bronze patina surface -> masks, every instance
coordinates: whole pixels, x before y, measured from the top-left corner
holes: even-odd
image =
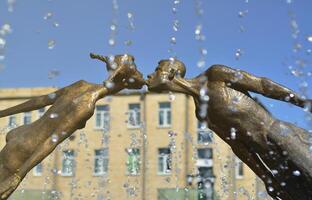
[[[70,136],[78,129],[84,128],[87,121],[94,113],[95,105],[97,101],[105,96],[114,94],[125,88],[134,89],[138,89],[142,87],[145,82],[142,75],[137,69],[134,62],[134,57],[130,55],[118,55],[113,58],[110,58],[94,54],[90,54],[91,58],[98,59],[106,63],[107,69],[111,73],[108,79],[102,84],[93,84],[82,80],[58,90],[54,93],[34,98],[19,105],[0,111],[0,117],[4,117],[13,114],[35,110],[50,105],[52,105],[41,118],[30,124],[21,126],[10,131],[6,137],[6,144],[0,153],[0,199],[7,199],[16,188],[28,172],[39,163],[55,149],[57,145]]]
[[[221,65],[213,65],[203,73],[196,77],[188,80],[184,79],[186,69],[183,63],[177,60],[161,60],[154,73],[148,76],[147,84],[150,91],[160,92],[167,91],[184,93],[192,96],[196,106],[196,115],[199,120],[207,122],[209,128],[221,137],[232,149],[235,154],[245,163],[262,179],[266,186],[268,192],[274,199],[291,200],[304,200],[312,199],[312,157],[309,151],[309,134],[306,130],[299,128],[292,124],[276,119],[251,97],[249,92],[258,93],[270,98],[288,102],[297,106],[303,107],[307,104],[311,104],[311,100],[305,100],[291,90],[268,79],[254,76],[244,71],[237,70]]]

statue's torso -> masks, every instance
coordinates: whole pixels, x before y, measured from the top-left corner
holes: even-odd
[[[207,85],[208,87],[208,95],[209,97],[207,113],[207,119],[209,127],[219,135],[222,139],[229,140],[231,139],[231,131],[236,130],[236,134],[235,139],[240,140],[246,140],[245,136],[247,131],[253,135],[249,139],[253,140],[257,140],[257,142],[264,142],[263,137],[258,134],[253,134],[253,132],[257,132],[262,131],[273,123],[274,119],[263,107],[256,102],[251,98],[247,92],[245,93],[234,89],[228,86],[223,82],[211,82]],[[240,134],[240,132],[244,132],[244,134]]]
[[[72,134],[76,130],[84,127],[86,122],[93,114],[96,100],[92,97],[100,88],[96,85],[87,83],[82,80],[71,85],[55,102],[41,118],[28,125],[24,125],[10,131],[7,137],[9,138],[6,147],[9,154],[11,150],[17,152],[9,155],[15,155],[16,163],[12,165],[17,166],[30,156],[37,147],[43,143],[54,134],[54,142],[61,143],[62,138],[66,138]]]

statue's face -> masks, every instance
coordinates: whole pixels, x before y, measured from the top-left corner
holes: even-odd
[[[119,55],[115,56],[113,60],[109,61],[110,68],[112,69],[112,72],[108,80],[115,84],[120,86],[124,88],[133,89],[140,89],[145,83],[145,81],[142,74],[138,71],[136,66],[134,62],[134,57],[130,55],[124,54],[126,55]]]
[[[166,91],[171,90],[169,91],[174,91],[179,87],[175,84],[174,79],[178,77],[184,77],[185,72],[185,68],[183,64],[181,62],[177,61],[166,60],[162,60],[156,68],[154,73],[148,75],[148,79],[146,83],[150,91],[160,92],[162,91]]]

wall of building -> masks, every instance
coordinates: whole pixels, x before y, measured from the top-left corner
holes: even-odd
[[[35,176],[31,170],[14,195],[17,199],[33,190],[33,194],[41,193],[41,198],[47,193],[59,194],[60,199],[107,199],[134,199],[157,200],[160,190],[179,189],[181,194],[188,196],[187,191],[197,190],[197,184],[195,175],[198,174],[197,165],[197,148],[212,148],[213,152],[212,162],[207,164],[212,165],[214,178],[214,190],[219,199],[238,200],[250,197],[254,199],[265,199],[257,195],[259,188],[263,190],[262,183],[256,182],[256,176],[245,164],[243,168],[244,175],[238,179],[235,173],[235,157],[228,146],[217,135],[213,133],[213,142],[205,144],[199,144],[197,140],[197,121],[194,114],[195,110],[193,100],[182,94],[175,94],[174,100],[168,98],[168,94],[148,94],[132,93],[107,97],[99,101],[97,105],[109,105],[110,128],[107,132],[95,128],[95,115],[88,121],[84,129],[76,131],[71,138],[59,145],[54,152],[43,161],[43,172],[41,176]],[[50,93],[56,88],[26,88],[22,89],[0,89],[0,110],[4,109],[25,101],[30,97]],[[174,143],[176,147],[172,156],[172,172],[166,175],[158,173],[158,149],[168,147],[169,143]],[[101,148],[108,148],[109,160],[108,173],[99,177],[94,174],[94,151]],[[128,158],[127,148],[140,148],[140,171],[138,175],[128,175],[126,162]],[[61,172],[63,154],[63,150],[75,150],[75,176],[63,176]],[[160,102],[171,102],[172,124],[167,127],[160,127],[158,123],[158,111]],[[141,118],[144,122],[143,126],[135,128],[128,126],[128,107],[130,103],[139,103],[140,107]],[[5,135],[7,131],[8,117],[0,118],[1,135],[0,142],[1,149],[5,144]],[[22,125],[22,114],[17,114],[18,125]],[[32,121],[38,118],[37,111],[32,111]],[[187,176],[193,176],[191,186],[188,181]],[[176,135],[170,137],[169,131],[173,131]]]

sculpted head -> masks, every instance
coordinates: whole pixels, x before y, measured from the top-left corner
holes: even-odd
[[[161,60],[156,68],[154,73],[148,75],[148,79],[146,82],[150,91],[160,92],[163,91],[170,91],[183,92],[184,88],[181,88],[181,80],[182,82],[186,72],[186,70],[185,65],[180,61],[176,59],[170,59],[166,60]]]
[[[108,83],[113,85],[119,88],[138,89],[140,89],[145,83],[145,81],[142,74],[138,71],[135,63],[134,62],[134,57],[131,55],[126,54],[122,55],[118,55],[107,57],[109,56],[102,56],[90,53],[91,58],[100,60],[106,63],[107,70],[111,73],[110,74],[109,78],[104,82],[108,85]]]

